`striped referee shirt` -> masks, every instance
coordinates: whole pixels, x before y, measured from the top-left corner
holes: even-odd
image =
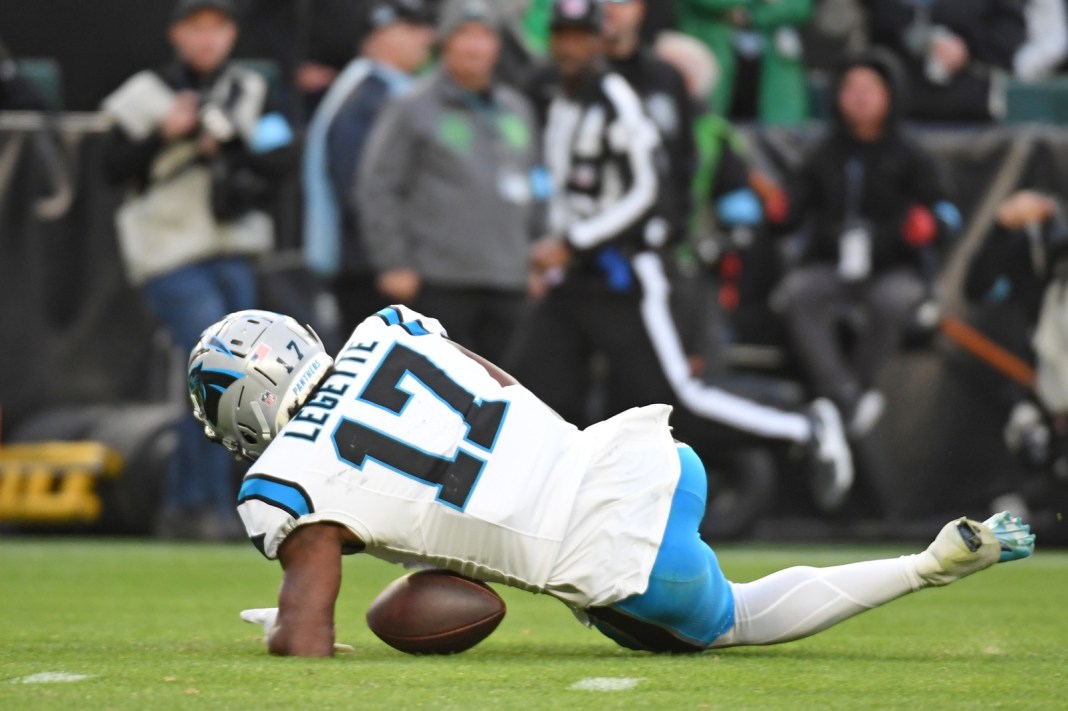
[[[588,85],[576,96],[558,95],[549,105],[545,137],[546,161],[556,189],[551,206],[550,223],[554,234],[562,235],[575,250],[588,251],[613,243],[625,241],[645,245],[645,227],[657,204],[659,185],[656,156],[660,141],[657,129],[645,113],[640,98],[619,74],[608,72]]]

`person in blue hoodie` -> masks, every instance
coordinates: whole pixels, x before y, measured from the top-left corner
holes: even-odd
[[[434,35],[422,0],[376,0],[368,5],[364,19],[360,54],[343,71],[324,98],[310,123],[304,160],[305,218],[305,257],[312,271],[329,282],[339,307],[344,328],[350,328],[367,313],[388,304],[388,298],[380,295],[375,285],[376,277],[361,237],[355,197],[358,168],[367,140],[385,104],[409,88],[413,75],[429,61]]]

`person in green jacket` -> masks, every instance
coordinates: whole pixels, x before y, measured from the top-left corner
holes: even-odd
[[[755,119],[769,125],[794,125],[802,123],[808,118],[808,102],[800,37],[796,28],[810,20],[813,8],[813,0],[677,0],[677,12],[680,31],[702,40],[714,54],[721,70],[720,79],[710,101],[715,111],[735,120]]]

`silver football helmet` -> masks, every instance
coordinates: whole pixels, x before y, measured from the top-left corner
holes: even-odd
[[[202,423],[208,438],[221,443],[228,449],[250,460],[256,460],[327,375],[333,363],[322,342],[310,327],[302,326],[292,318],[274,312],[247,310],[232,314],[205,330],[190,356],[188,368],[188,387],[195,418]]]

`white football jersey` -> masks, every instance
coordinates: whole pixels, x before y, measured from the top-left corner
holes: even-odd
[[[564,421],[521,385],[502,386],[478,363],[445,339],[438,323],[403,307],[390,307],[363,322],[340,353],[334,371],[252,467],[241,488],[238,510],[252,540],[268,558],[275,558],[282,540],[297,526],[327,521],[347,527],[365,543],[367,553],[395,562],[420,561],[472,577],[554,595],[576,607],[608,604],[644,591],[663,536],[681,466],[667,422],[671,408],[661,405],[635,409],[582,431]]]

